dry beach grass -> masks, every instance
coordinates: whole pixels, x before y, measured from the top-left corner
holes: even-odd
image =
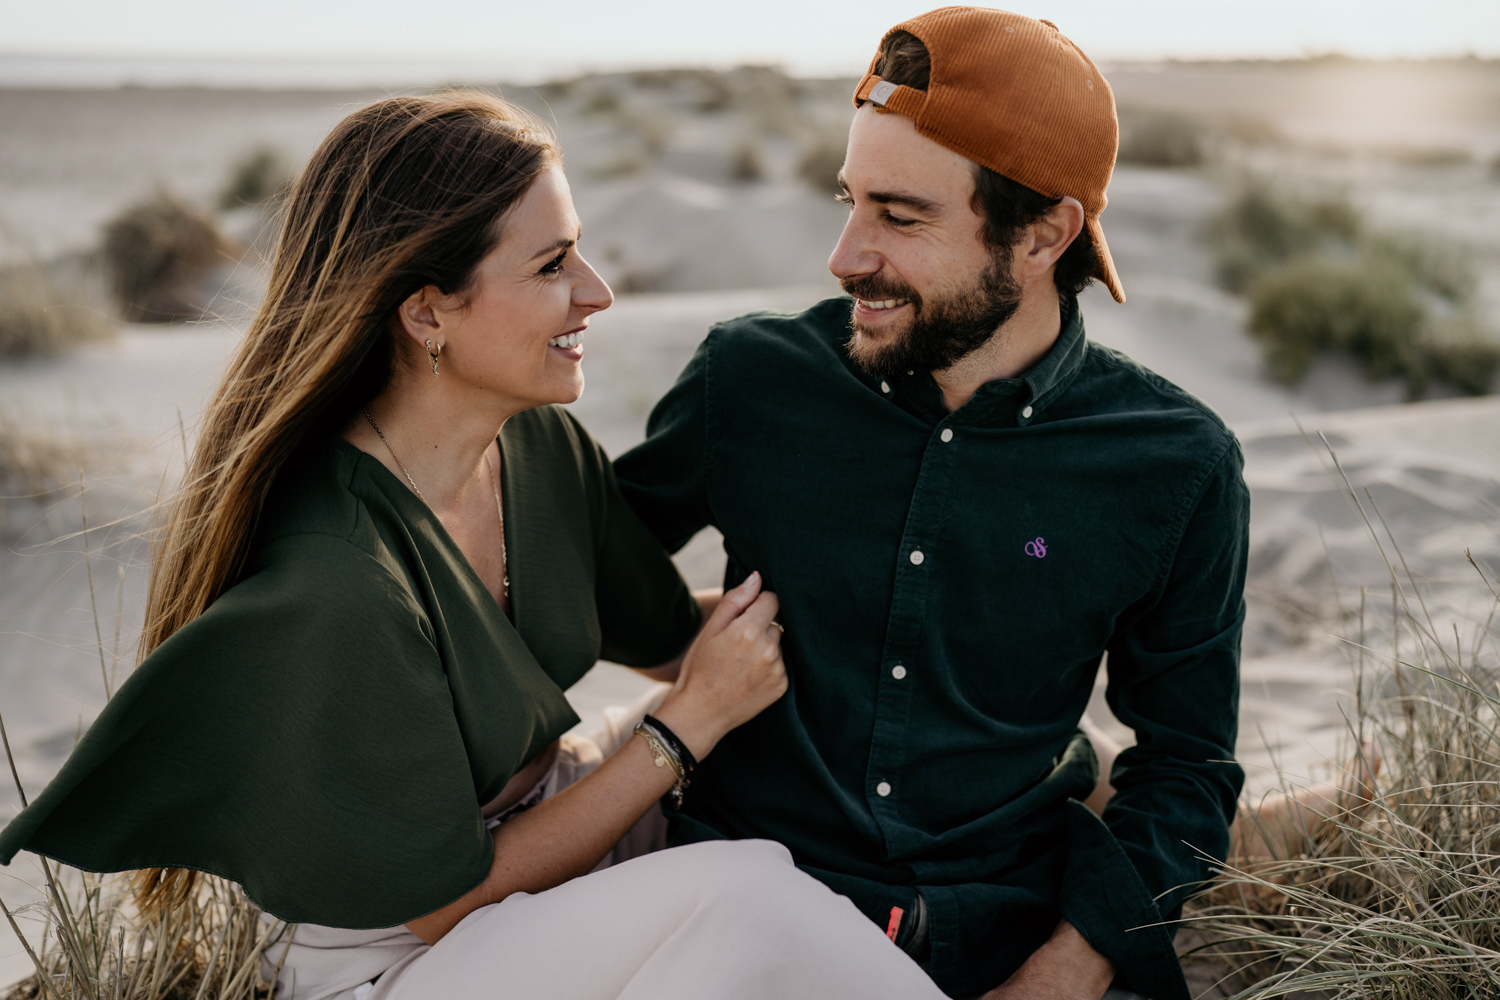
[[[267,1000],[274,995],[273,980],[262,967],[262,956],[289,933],[287,926],[261,920],[260,911],[223,880],[204,879],[193,897],[154,920],[143,919],[131,905],[128,888],[121,881],[53,868],[46,890],[46,933],[32,956],[38,970],[6,991],[2,1000]]]
[[[1303,822],[1269,858],[1232,858],[1210,891],[1189,905],[1186,924],[1201,943],[1192,955],[1213,957],[1239,987],[1236,1000],[1308,995],[1337,1000],[1455,1000],[1500,994],[1500,641],[1500,594],[1494,572],[1465,552],[1480,613],[1459,614],[1433,601],[1425,580],[1413,573],[1370,492],[1355,490],[1326,439],[1321,442],[1348,501],[1358,510],[1389,577],[1388,610],[1384,615],[1366,587],[1340,618],[1353,673],[1353,703],[1345,706],[1349,746],[1362,758],[1376,745],[1383,755],[1383,768],[1373,778],[1356,762],[1365,791],[1303,814]]]

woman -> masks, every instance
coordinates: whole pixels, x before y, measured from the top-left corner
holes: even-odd
[[[475,93],[385,100],[350,115],[322,144],[293,193],[266,300],[218,389],[156,555],[140,667],[109,704],[51,786],[0,835],[0,860],[26,848],[92,871],[143,870],[138,893],[147,909],[171,905],[203,870],[233,880],[268,913],[297,924],[282,980],[296,1000],[489,996],[562,997],[939,997],[930,980],[847,902],[796,870],[782,847],[752,840],[664,851],[586,876],[667,792],[683,793],[695,761],[786,690],[774,599],[753,576],[702,614],[664,553],[622,502],[603,452],[557,404],[580,395],[582,342],[590,315],[611,305],[610,291],[578,253],[579,228],[554,142],[538,123],[508,103]],[[577,721],[563,694],[600,656],[676,678],[669,695],[611,755],[559,738]]]

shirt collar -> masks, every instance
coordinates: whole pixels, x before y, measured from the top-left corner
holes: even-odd
[[[1062,327],[1059,336],[1047,353],[1030,369],[1017,378],[993,380],[981,386],[966,404],[950,415],[943,406],[941,392],[929,373],[919,372],[900,377],[897,388],[897,401],[915,415],[934,423],[944,420],[970,425],[1023,426],[1032,422],[1065,391],[1081,367],[1086,353],[1087,343],[1081,314],[1075,297],[1065,294],[1061,297]]]

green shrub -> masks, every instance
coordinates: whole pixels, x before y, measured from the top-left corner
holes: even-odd
[[[1361,241],[1361,249],[1367,255],[1395,266],[1408,276],[1419,288],[1455,304],[1466,302],[1477,288],[1477,277],[1466,259],[1446,245],[1437,245],[1397,234],[1368,234]]]
[[[1306,257],[1294,259],[1262,275],[1249,290],[1251,335],[1262,343],[1269,363],[1280,377],[1289,382],[1299,381],[1319,351],[1335,350],[1348,352],[1363,360],[1371,378],[1413,374],[1421,369],[1414,349],[1425,317],[1403,275],[1391,268],[1367,266],[1362,262]]]
[[[248,153],[234,164],[218,200],[219,209],[228,210],[247,205],[256,205],[267,201],[284,197],[293,182],[292,170],[278,152],[270,147],[262,146]]]
[[[1370,231],[1356,208],[1342,197],[1306,198],[1277,194],[1265,182],[1251,181],[1229,200],[1209,229],[1221,285],[1250,299],[1249,333],[1260,342],[1270,367],[1284,381],[1297,383],[1320,351],[1346,352],[1362,362],[1370,378],[1405,378],[1411,398],[1420,398],[1434,379],[1468,395],[1490,392],[1500,371],[1500,345],[1485,336],[1468,305],[1477,285],[1472,265],[1457,249],[1404,235]]]
[[[1487,339],[1471,315],[1464,314],[1445,321],[1430,321],[1425,330],[1420,348],[1432,378],[1447,384],[1459,392],[1469,395],[1483,395],[1492,391],[1500,374],[1500,346]]]
[[[1176,113],[1162,110],[1122,109],[1119,115],[1120,133],[1118,162],[1148,166],[1177,168],[1198,166],[1206,159],[1206,131],[1200,123]]]
[[[1464,314],[1441,322],[1430,317],[1409,274],[1385,260],[1363,255],[1343,260],[1308,256],[1293,259],[1259,277],[1250,290],[1249,333],[1261,343],[1269,365],[1283,381],[1299,382],[1318,353],[1329,350],[1345,353],[1362,361],[1366,375],[1372,379],[1399,377],[1406,381],[1410,398],[1420,398],[1434,379],[1472,396],[1490,392],[1500,371],[1500,345],[1487,339],[1472,318]]]
[[[1386,157],[1404,166],[1420,168],[1450,168],[1470,165],[1473,161],[1473,155],[1469,150],[1455,147],[1419,147],[1402,145],[1386,147],[1377,151]]]
[[[595,92],[580,109],[580,113],[587,116],[613,117],[623,113],[624,105],[618,93],[614,90],[606,89]]]
[[[1210,234],[1216,250],[1218,276],[1222,285],[1231,292],[1244,293],[1260,274],[1294,256],[1323,252],[1351,252],[1364,227],[1358,211],[1343,197],[1308,199],[1280,196],[1263,183],[1253,182],[1246,184],[1228,203],[1211,225]]]
[[[735,100],[734,89],[721,73],[704,73],[699,81],[700,93],[695,105],[697,112],[709,114],[718,114],[728,111],[734,106]]]
[[[58,281],[39,266],[27,265],[0,270],[0,359],[34,356],[58,356],[79,343],[107,338],[114,332],[97,307],[86,299],[79,288],[74,287],[64,292]]]
[[[730,180],[737,183],[753,183],[764,179],[765,169],[754,141],[746,140],[738,145],[731,156],[728,171]]]
[[[211,218],[163,191],[127,209],[105,226],[103,256],[110,283],[124,318],[133,322],[165,322],[195,318],[201,313],[201,304],[193,301],[193,286],[223,260],[228,246]]]

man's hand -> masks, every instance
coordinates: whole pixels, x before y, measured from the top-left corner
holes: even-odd
[[[1115,976],[1114,964],[1093,949],[1082,935],[1068,921],[1062,920],[1049,939],[1006,982],[985,994],[981,1000],[1101,1000]]]

